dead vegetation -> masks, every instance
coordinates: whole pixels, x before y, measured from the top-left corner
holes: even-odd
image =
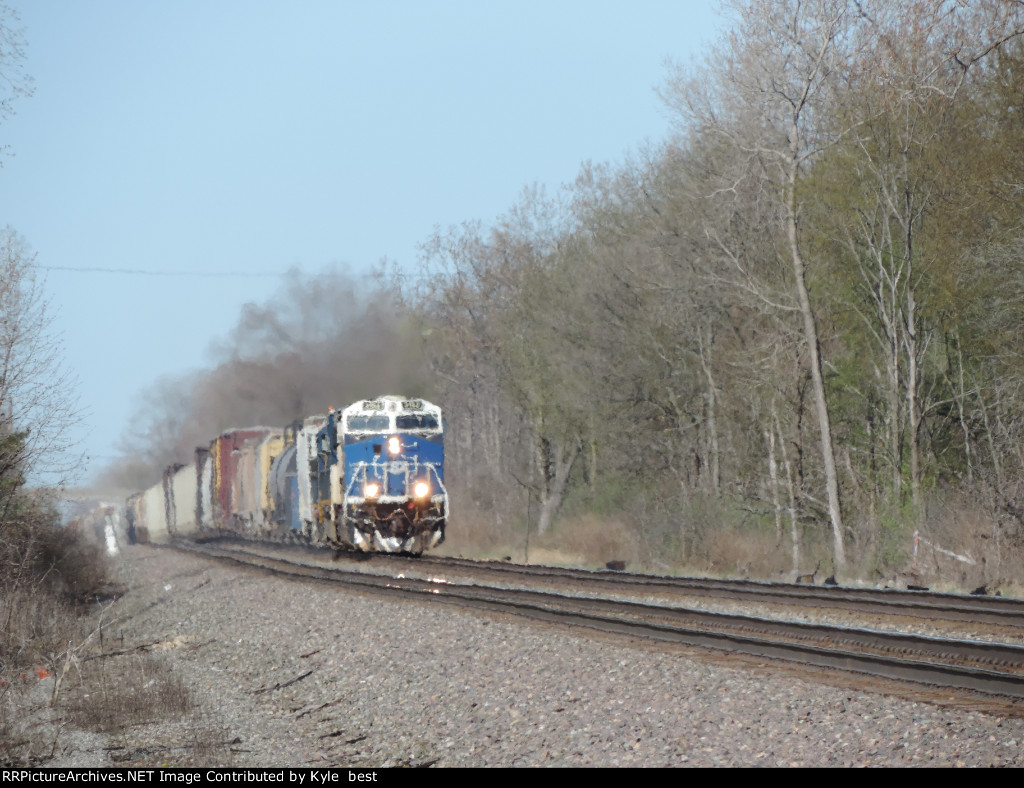
[[[62,693],[58,700],[58,706],[67,722],[83,729],[110,734],[121,734],[129,729],[167,718],[177,718],[191,711],[192,701],[187,687],[165,662],[151,655],[139,654],[113,659],[94,660],[83,670],[72,688]]]
[[[62,693],[56,705],[56,711],[62,723],[77,729],[104,734],[107,742],[103,747],[111,764],[138,766],[231,766],[234,762],[228,734],[215,729],[208,721],[180,675],[174,671],[169,661],[155,653],[135,653],[86,661],[72,686]]]
[[[621,562],[628,571],[789,581],[810,576],[817,585],[836,575],[826,526],[808,518],[798,522],[799,549],[794,552],[790,527],[778,529],[769,514],[724,503],[708,495],[676,499],[673,506],[652,502],[599,515],[585,512],[568,515],[541,537],[534,519],[528,531],[525,519],[477,509],[470,500],[460,500],[439,554],[597,568]],[[848,581],[903,588],[909,583],[956,593],[980,592],[1021,597],[1024,586],[1024,548],[1015,538],[1013,526],[987,513],[984,507],[965,507],[957,496],[932,494],[926,498],[926,516],[919,518],[904,512],[879,513],[880,527],[864,530],[852,519]]]
[[[139,653],[92,659],[87,653],[74,658],[74,667],[62,678],[44,669],[35,669],[7,687],[0,701],[0,765],[7,767],[61,764],[86,758],[88,765],[184,767],[235,765],[231,745],[238,743],[208,720],[183,680],[168,660],[155,653]]]
[[[113,567],[91,534],[61,526],[54,510],[42,499],[21,493],[6,501],[6,517],[0,520],[0,767],[48,766],[69,754],[87,752],[92,765],[175,766],[233,765],[227,734],[210,727],[185,682],[156,644],[134,644],[111,638],[111,621],[123,613],[108,600],[119,598],[124,591],[113,579]],[[156,730],[175,732],[171,738],[154,740]]]

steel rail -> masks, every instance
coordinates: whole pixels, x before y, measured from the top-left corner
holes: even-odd
[[[613,571],[512,564],[504,562],[449,559],[431,556],[416,559],[423,564],[480,574],[491,574],[499,576],[530,575],[553,581],[571,582],[581,588],[628,591],[635,593],[664,594],[683,596],[704,596],[748,602],[776,604],[936,620],[972,622],[1024,629],[1024,599],[923,591],[904,591],[893,589],[875,589],[745,580],[710,579],[627,573]]]
[[[545,592],[460,584],[348,571],[340,568],[296,564],[282,559],[206,546],[185,548],[206,556],[286,576],[333,582],[351,590],[378,594],[425,597],[444,602],[550,622],[764,658],[837,669],[935,686],[963,689],[1024,700],[1024,646],[965,640],[953,640],[872,630],[780,621],[749,616],[726,615],[588,597],[566,596]]]

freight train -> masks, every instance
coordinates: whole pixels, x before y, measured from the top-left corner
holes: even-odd
[[[345,408],[297,421],[284,428],[258,427],[228,430],[195,451],[193,463],[168,467],[160,483],[127,499],[126,512],[129,538],[141,542],[164,542],[174,539],[230,534],[257,540],[298,541],[356,551],[419,554],[444,542],[449,499],[444,480],[444,430],[440,407],[424,400],[390,395],[356,402]]]

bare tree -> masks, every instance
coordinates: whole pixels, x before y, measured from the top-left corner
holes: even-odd
[[[80,467],[81,457],[73,452],[67,444],[68,429],[81,419],[76,394],[77,382],[64,365],[62,341],[53,331],[53,310],[45,295],[35,262],[23,239],[9,227],[0,232],[0,435],[22,435],[21,440],[8,446],[16,454],[5,458],[4,465],[32,470],[40,480],[50,484],[63,484]]]
[[[588,420],[579,398],[579,389],[593,384],[571,347],[571,335],[566,334],[567,295],[572,290],[557,278],[566,272],[568,230],[564,211],[556,200],[548,200],[540,189],[530,187],[501,219],[486,231],[476,222],[438,234],[423,249],[426,259],[437,268],[428,310],[444,341],[433,349],[446,351],[434,359],[434,368],[458,389],[499,393],[514,411],[519,427],[502,437],[492,427],[476,433],[470,449],[476,465],[499,473],[503,465],[522,485],[536,492],[539,506],[538,532],[543,533],[550,527],[566,496],[572,472],[583,451]],[[469,404],[484,419],[501,405],[494,399],[488,404]],[[456,442],[466,430],[456,430]]]
[[[858,50],[865,45],[857,36],[851,4],[844,0],[761,0],[749,3],[732,3],[738,19],[736,29],[713,55],[710,67],[696,76],[680,71],[664,93],[665,100],[680,113],[691,131],[707,134],[732,150],[738,166],[732,170],[739,178],[760,180],[762,195],[778,204],[777,228],[783,231],[789,261],[791,294],[781,308],[796,309],[802,322],[804,344],[811,373],[835,563],[840,570],[846,564],[845,538],[830,411],[824,382],[819,325],[808,284],[808,262],[802,232],[803,207],[801,189],[803,175],[823,149],[835,143],[845,130],[836,131],[822,122],[835,106],[840,78],[848,78],[858,62]],[[756,273],[743,271],[744,278],[757,290]],[[737,184],[722,183],[720,190],[725,195]],[[735,256],[725,239],[724,251]],[[771,300],[766,289],[763,298]]]
[[[17,13],[6,2],[0,2],[0,123],[14,113],[13,102],[20,98],[30,96],[34,89],[31,77],[25,74],[23,65],[26,43]],[[1,145],[0,152],[6,154],[8,145]]]
[[[987,62],[1024,30],[1024,4],[1003,2],[931,3],[916,7],[870,0],[855,3],[856,15],[875,41],[861,79],[848,79],[842,103],[832,121],[838,130],[856,128],[823,167],[816,222],[825,235],[846,246],[835,254],[859,281],[850,304],[860,319],[873,347],[882,423],[875,436],[891,474],[890,502],[899,503],[907,486],[917,518],[923,514],[922,479],[925,473],[926,415],[950,393],[930,402],[927,356],[939,323],[933,301],[950,301],[935,283],[946,278],[959,254],[957,247],[970,242],[981,228],[991,234],[1005,190],[978,162],[1000,145],[993,123],[968,102],[969,74],[983,77]],[[947,328],[962,377],[950,387],[959,411],[969,477],[971,473],[971,447],[965,417],[965,392],[957,326]]]

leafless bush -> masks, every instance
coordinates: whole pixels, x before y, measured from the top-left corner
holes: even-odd
[[[82,535],[60,526],[56,514],[40,496],[19,491],[7,497],[0,523],[0,761],[5,765],[36,765],[43,762],[56,742],[55,734],[43,743],[26,722],[38,708],[47,706],[50,696],[44,689],[40,697],[39,684],[60,654],[66,652],[69,644],[85,641],[84,603],[108,586],[107,563],[98,545]]]
[[[48,655],[60,652],[70,640],[74,640],[78,634],[79,626],[76,612],[72,606],[59,599],[33,588],[15,590],[0,597],[0,646],[0,679],[11,680],[11,674],[16,674],[28,669],[31,665],[44,663]]]
[[[5,523],[1,531],[4,541],[2,548],[3,565],[0,580],[0,678],[8,668],[16,670],[44,661],[47,655],[60,651],[67,642],[78,638],[78,607],[109,587],[107,560],[99,547],[80,535],[51,523],[36,523],[20,528]]]
[[[19,670],[28,665],[39,663],[78,635],[75,606],[88,601],[97,594],[109,589],[108,563],[99,546],[75,532],[61,527],[52,513],[23,507],[17,516],[0,523],[0,678],[7,669]]]
[[[107,590],[109,586],[109,567],[106,555],[102,547],[87,535],[73,530],[57,527],[42,530],[39,536],[35,560],[39,573],[58,595],[77,601],[88,601],[94,596]]]

